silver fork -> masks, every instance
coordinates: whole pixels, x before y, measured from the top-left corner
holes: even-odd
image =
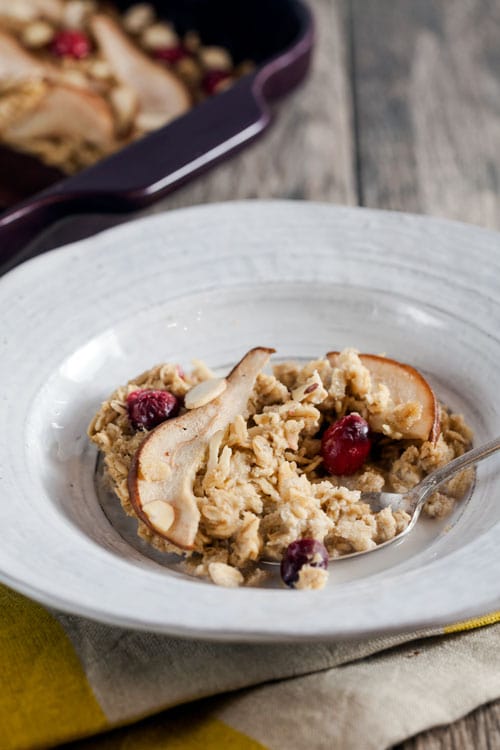
[[[406,529],[388,541],[384,542],[369,550],[355,552],[343,555],[336,559],[341,560],[354,557],[376,551],[400,540],[411,532],[415,525],[426,501],[437,488],[457,473],[487,458],[500,449],[500,436],[485,444],[469,451],[442,467],[429,474],[416,486],[404,494],[383,492],[362,493],[361,500],[369,505],[373,512],[377,512],[389,506],[394,510],[403,510],[411,516],[410,522]]]

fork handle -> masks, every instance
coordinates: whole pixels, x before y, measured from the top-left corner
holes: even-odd
[[[419,488],[421,491],[419,505],[421,505],[433,491],[443,483],[448,480],[457,473],[487,458],[496,452],[500,450],[500,436],[483,445],[473,449],[456,458],[446,465],[432,472],[420,483]]]

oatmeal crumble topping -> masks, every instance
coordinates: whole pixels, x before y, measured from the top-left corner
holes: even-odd
[[[300,569],[298,580],[295,586],[296,589],[303,590],[318,590],[324,588],[328,579],[328,573],[326,570],[306,564]]]
[[[421,402],[394,403],[387,384],[376,382],[354,349],[347,349],[337,355],[333,365],[327,357],[304,364],[288,362],[275,365],[273,374],[259,373],[245,414],[240,414],[210,438],[205,456],[195,474],[193,489],[200,516],[193,549],[185,553],[138,519],[138,534],[159,550],[183,553],[188,571],[223,586],[258,585],[267,574],[257,566],[261,560],[280,561],[289,545],[297,539],[315,539],[324,544],[331,559],[354,551],[365,551],[391,539],[405,529],[410,519],[406,513],[388,508],[375,514],[360,498],[362,491],[405,491],[417,484],[424,476],[469,449],[472,435],[462,417],[439,407],[440,434],[436,441],[402,438],[422,416]],[[149,431],[133,429],[127,412],[127,397],[139,389],[167,390],[180,400],[195,386],[215,376],[203,363],[197,362],[193,371],[186,375],[174,364],[158,365],[116,390],[102,405],[89,427],[89,436],[103,454],[107,475],[127,514],[136,515],[130,501],[127,479],[134,455]],[[328,474],[321,453],[321,436],[330,425],[354,412],[369,424],[373,442],[370,454],[360,469],[348,476]],[[428,516],[440,518],[448,515],[470,486],[471,472],[462,472],[430,498],[424,509]],[[325,585],[328,573],[320,567],[303,565],[295,588],[319,589]]]
[[[34,0],[4,0],[0,5],[0,142],[15,150],[29,154],[69,175],[89,166],[166,124],[208,98],[225,90],[256,67],[250,60],[234,61],[226,48],[204,43],[195,29],[180,34],[171,21],[157,16],[155,8],[147,3],[132,4],[123,13],[118,4],[98,0],[52,0],[48,3]]]

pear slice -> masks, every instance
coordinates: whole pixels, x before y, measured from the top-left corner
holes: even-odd
[[[439,405],[433,390],[421,374],[413,367],[385,357],[369,354],[359,354],[362,363],[369,371],[373,382],[377,385],[383,383],[389,389],[394,406],[410,402],[419,402],[422,407],[422,413],[420,419],[416,422],[403,434],[403,438],[410,439],[428,440],[434,442],[438,439],[440,431],[440,418]],[[340,352],[331,352],[326,355],[331,365],[335,367]],[[377,431],[376,425],[371,426]]]
[[[91,91],[92,87],[91,81],[86,81],[84,74],[80,75],[78,86],[74,84],[75,76],[73,75],[70,82],[69,76],[76,71],[63,69],[32,54],[23,46],[19,42],[15,36],[1,29],[1,18],[0,21],[0,83],[10,86],[28,81],[46,81],[56,84],[69,85]]]
[[[114,133],[114,121],[110,107],[102,97],[89,91],[62,85],[50,85],[47,92],[34,109],[29,110],[9,124],[2,132],[2,136],[5,141],[15,145],[31,140],[55,137],[87,141],[104,147],[112,144]]]
[[[131,503],[138,517],[156,533],[183,549],[191,549],[198,529],[200,515],[193,489],[196,473],[202,462],[208,448],[209,441],[218,431],[223,430],[240,414],[245,414],[250,396],[257,376],[275,350],[263,347],[251,349],[226,377],[226,386],[222,393],[205,405],[195,408],[176,418],[166,421],[151,431],[137,451],[133,459],[128,478],[128,489]]]
[[[45,77],[49,74],[55,74],[57,69],[44,62],[40,61],[34,56],[27,52],[14,36],[0,30],[0,80],[5,81],[16,81],[20,79],[33,78],[41,78]]]
[[[180,79],[162,65],[155,62],[141,51],[122,30],[112,17],[102,14],[95,14],[91,20],[91,29],[100,49],[118,80],[136,92],[141,116],[156,122],[158,127],[181,115],[189,109],[192,103],[189,91]]]

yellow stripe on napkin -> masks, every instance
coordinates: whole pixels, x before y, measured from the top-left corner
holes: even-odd
[[[100,731],[107,726],[106,719],[91,689],[84,672],[68,638],[60,625],[43,607],[0,585],[0,681],[3,687],[0,703],[1,750],[20,750],[25,748],[47,746],[72,738]]]
[[[482,627],[500,622],[500,610],[481,617],[471,619],[453,624],[445,627],[443,632],[446,634],[450,634]]]
[[[218,719],[207,717],[197,726],[172,734],[164,734],[163,738],[165,750],[266,750],[264,746],[242,733],[234,729]],[[149,744],[138,745],[139,750],[153,750],[156,745]]]
[[[93,737],[71,744],[71,750],[160,750],[223,750],[266,750],[265,746],[210,714],[210,710],[198,704],[190,704],[145,719],[134,725],[119,728],[97,737]]]

